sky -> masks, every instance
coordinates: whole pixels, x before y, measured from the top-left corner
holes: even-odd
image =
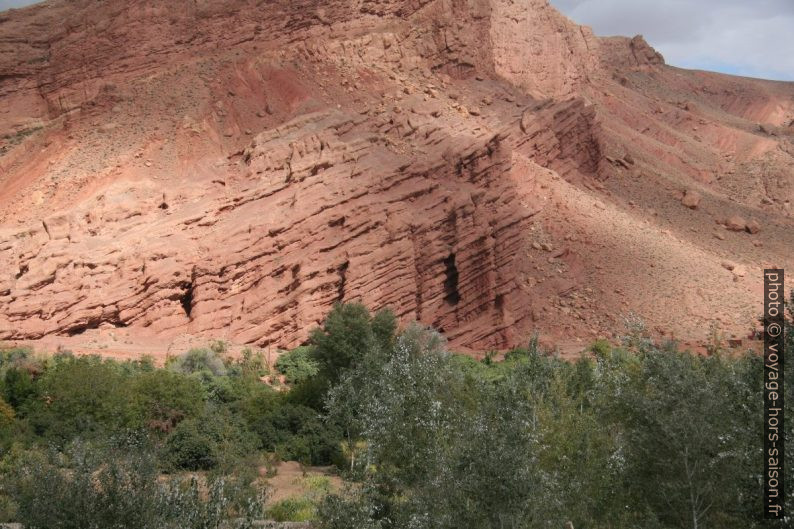
[[[27,0],[0,0],[0,11],[6,10],[12,8],[19,7],[35,3],[35,1]]]
[[[782,80],[794,80],[794,0],[551,0],[552,4],[577,23],[591,26],[598,36],[643,34],[648,42],[664,55],[667,63],[680,67],[719,71],[732,74]]]
[[[576,22],[591,26],[598,35],[644,35],[647,41],[665,56],[667,63],[680,67],[702,69],[769,79],[794,80],[794,0],[551,0],[552,4]],[[31,4],[32,0],[0,0],[0,10]]]

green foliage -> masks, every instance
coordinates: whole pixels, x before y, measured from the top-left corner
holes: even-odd
[[[374,348],[389,349],[396,329],[396,319],[390,311],[380,311],[373,318],[365,306],[358,304],[341,304],[335,306],[328,316],[322,329],[315,329],[311,335],[314,354],[319,364],[322,376],[332,384],[336,382],[344,371],[359,362],[365,352]]]
[[[535,336],[527,346],[509,351],[500,363],[495,355],[485,362],[449,354],[442,336],[430,329],[412,324],[398,332],[391,312],[370,313],[361,305],[337,305],[322,328],[312,332],[311,345],[284,354],[276,367],[290,379],[289,391],[276,392],[258,379],[266,369],[261,354],[250,350],[237,361],[222,361],[225,343],[190,351],[160,370],[149,361],[117,362],[62,354],[40,361],[24,350],[0,350],[0,518],[22,521],[30,527],[219,527],[223,518],[246,520],[255,470],[263,458],[296,460],[306,464],[338,464],[351,484],[343,493],[330,493],[328,479],[317,480],[307,495],[273,504],[267,515],[278,520],[314,520],[322,529],[426,529],[535,528],[574,526],[600,529],[765,528],[758,509],[763,360],[758,355],[705,357],[678,351],[675,343],[655,344],[639,320],[631,317],[621,348],[600,340],[590,347],[594,355],[567,363],[542,352]],[[794,436],[794,385],[787,385],[786,436]],[[180,479],[183,471],[208,471],[208,483]],[[793,313],[786,324],[787,358],[794,350]],[[786,479],[794,483],[794,451],[788,451]]]
[[[22,367],[15,366],[5,370],[2,386],[2,395],[7,402],[15,408],[19,408],[36,396],[36,390],[31,373]]]
[[[194,420],[188,420],[180,423],[169,436],[166,441],[165,448],[167,461],[176,469],[187,470],[207,470],[212,468],[217,464],[219,456],[218,452],[217,441],[212,434],[205,431],[202,426]]]
[[[300,522],[311,521],[316,518],[316,508],[313,502],[307,498],[286,498],[275,503],[266,510],[266,517],[278,522]]]
[[[225,352],[225,346],[221,346],[222,342],[215,342],[214,348],[195,348],[172,360],[169,365],[170,368],[180,373],[189,374],[206,372],[216,376],[221,376],[226,374],[226,367],[223,361],[219,355],[218,351]]]
[[[306,464],[322,465],[331,463],[337,455],[339,434],[334,425],[325,423],[315,409],[282,401],[284,397],[279,397],[276,405],[267,406],[252,420],[250,427],[259,437],[262,447],[276,452],[282,460],[294,460]]]
[[[331,481],[328,476],[314,475],[312,476],[308,476],[302,480],[302,484],[313,494],[326,495],[331,491]]]
[[[244,421],[222,408],[208,408],[202,416],[182,421],[167,438],[165,444],[165,458],[172,470],[208,470],[216,468],[230,470],[235,469],[236,464],[245,460],[256,449],[258,444],[255,434],[246,429]]]
[[[4,347],[0,344],[0,372],[11,366],[18,366],[30,360],[33,352],[29,347]]]
[[[480,362],[445,354],[442,346],[416,327],[400,334],[391,349],[368,345],[359,361],[345,369],[327,395],[328,418],[344,428],[350,477],[360,482],[344,494],[330,495],[320,506],[321,527],[509,528],[562,527],[569,520],[577,527],[634,528],[764,527],[758,510],[762,363],[760,357],[703,357],[678,351],[673,343],[653,344],[639,319],[631,318],[622,349],[598,341],[593,348],[596,358],[567,363],[541,354],[535,339],[528,348],[510,351],[503,362]]]
[[[8,404],[0,396],[0,428],[4,427],[11,424],[13,422],[15,414],[14,409]]]
[[[4,453],[13,442],[18,432],[19,425],[15,418],[16,415],[14,409],[0,397],[0,454]]]
[[[379,492],[370,484],[366,483],[362,487],[356,490],[349,490],[343,495],[327,495],[318,508],[319,529],[380,529],[386,526],[381,520],[381,514],[378,506],[370,499],[378,496]]]
[[[237,371],[242,378],[251,378],[256,379],[269,373],[269,368],[264,355],[261,350],[254,350],[247,347],[242,350],[240,357],[232,367],[232,372]]]
[[[287,383],[294,384],[303,382],[313,377],[318,374],[319,370],[318,362],[314,357],[314,353],[310,347],[299,347],[280,355],[275,364],[276,369],[284,376]]]
[[[14,472],[9,488],[18,509],[17,520],[30,529],[138,528],[147,529],[205,529],[225,527],[251,528],[253,520],[261,514],[261,499],[252,494],[242,497],[232,491],[234,485],[222,479],[214,480],[201,487],[197,481],[174,479],[164,482],[158,480],[156,465],[144,443],[137,439],[119,441],[115,440],[106,445],[87,445],[79,443],[63,454],[31,457]]]
[[[56,356],[53,363],[36,382],[37,398],[26,402],[21,408],[37,434],[63,445],[70,439],[80,436],[90,436],[102,432],[114,432],[133,426],[135,422],[134,404],[129,379],[116,363],[104,362],[98,357],[88,357]]]
[[[205,393],[199,381],[165,370],[144,371],[134,378],[131,385],[131,390],[134,397],[133,403],[135,414],[139,419],[139,426],[163,432],[168,433],[184,419],[198,416],[204,407]]]
[[[717,357],[704,358],[682,353],[673,353],[650,350],[642,356],[642,366],[637,376],[616,395],[617,410],[624,425],[627,471],[635,485],[636,501],[644,502],[663,524],[672,526],[711,525],[716,523],[715,514],[719,514],[721,527],[742,527],[744,522],[741,517],[731,520],[731,514],[736,506],[741,504],[741,489],[736,486],[753,477],[753,456],[742,447],[754,440],[753,430],[761,431],[761,398],[757,390],[748,386],[734,362]],[[736,400],[725,399],[731,394]]]
[[[595,357],[601,357],[606,355],[610,352],[612,348],[611,344],[607,340],[603,339],[598,339],[590,346],[589,350],[597,356]]]

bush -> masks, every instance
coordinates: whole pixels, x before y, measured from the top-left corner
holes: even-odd
[[[168,437],[165,445],[166,459],[174,469],[189,470],[193,471],[212,469],[218,462],[217,444],[212,437],[200,429],[195,420],[188,420],[180,423]]]
[[[278,522],[300,522],[311,521],[316,518],[317,511],[313,502],[307,498],[288,498],[275,503],[266,510],[266,517]]]
[[[235,362],[234,367],[240,377],[247,378],[258,379],[263,376],[269,374],[269,367],[264,355],[261,350],[255,350],[247,347],[242,350],[240,358]]]
[[[318,374],[319,368],[318,362],[314,359],[311,347],[299,347],[280,355],[275,364],[276,369],[285,376],[285,382],[292,384],[300,383]]]
[[[222,527],[249,528],[261,514],[262,498],[252,494],[241,498],[227,481],[220,479],[211,481],[202,486],[194,479],[189,481],[175,479],[164,482],[159,481],[155,462],[141,440],[126,440],[117,444],[112,442],[104,446],[79,443],[63,454],[54,453],[47,457],[38,457],[27,461],[17,470],[7,486],[18,507],[17,520],[29,529],[124,529],[133,527],[137,529],[213,529]]]
[[[1,371],[11,366],[18,366],[31,358],[33,351],[28,347],[8,347],[8,348],[0,346],[0,371]]]
[[[222,472],[233,470],[241,463],[248,459],[258,445],[256,436],[245,428],[240,419],[223,408],[208,408],[202,416],[182,421],[166,439],[164,460],[168,469],[175,470],[209,470],[216,469]]]
[[[15,413],[13,408],[9,405],[0,396],[0,454],[5,452],[10,444],[14,441],[17,431],[17,422],[15,419]]]
[[[132,383],[132,392],[134,400],[134,406],[139,426],[158,431],[168,433],[184,419],[197,417],[204,408],[205,395],[203,389],[197,380],[175,373],[161,369],[148,372],[144,372],[135,377]]]
[[[124,373],[116,362],[104,361],[98,357],[83,357],[59,356],[36,382],[37,397],[34,401],[29,398],[19,413],[27,416],[36,433],[46,437],[62,446],[70,439],[114,432],[134,426],[136,416],[129,375]]]
[[[334,424],[324,422],[317,411],[309,407],[288,403],[282,396],[270,402],[265,402],[262,411],[250,420],[250,427],[258,436],[264,449],[276,452],[282,460],[293,460],[312,465],[329,465],[335,460],[339,450],[340,433]]]
[[[34,397],[36,392],[33,378],[28,370],[20,367],[11,367],[5,371],[2,387],[2,395],[7,403],[16,409],[21,408],[26,402]]]
[[[208,372],[216,376],[221,376],[226,374],[226,368],[223,361],[218,355],[215,350],[208,348],[195,348],[174,359],[169,363],[169,367],[174,370],[181,373],[188,374],[204,372]]]
[[[602,357],[608,354],[612,349],[612,347],[608,340],[602,339],[597,340],[590,346],[589,351],[593,353],[598,357]]]

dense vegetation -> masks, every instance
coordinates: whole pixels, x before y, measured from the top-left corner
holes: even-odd
[[[482,362],[448,352],[442,335],[414,324],[400,330],[391,312],[372,314],[358,304],[336,306],[321,329],[312,331],[310,344],[281,356],[276,365],[289,391],[261,383],[268,366],[254,350],[233,361],[226,356],[222,343],[190,351],[158,369],[150,361],[122,362],[61,354],[41,359],[24,349],[5,349],[0,355],[0,515],[34,528],[209,527],[247,526],[262,513],[263,486],[256,469],[278,459],[335,466],[350,486],[342,492],[280,502],[264,514],[278,520],[315,518],[319,527],[330,529],[387,528],[560,528],[568,520],[578,528],[768,528],[760,518],[762,454],[762,359],[754,354],[698,356],[679,351],[674,343],[652,344],[639,324],[631,324],[620,348],[599,341],[578,362],[564,362],[540,350],[535,340],[496,363],[491,354]],[[791,439],[794,395],[788,384],[786,432]],[[788,483],[794,483],[794,462],[788,452]],[[788,325],[788,357],[794,349],[794,335]]]

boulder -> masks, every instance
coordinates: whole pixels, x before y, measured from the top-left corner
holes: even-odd
[[[726,224],[727,229],[738,232],[746,230],[747,222],[742,216],[734,215],[727,219]]]
[[[688,208],[692,209],[696,209],[699,205],[702,197],[697,191],[691,190],[687,190],[681,200],[681,203]]]

